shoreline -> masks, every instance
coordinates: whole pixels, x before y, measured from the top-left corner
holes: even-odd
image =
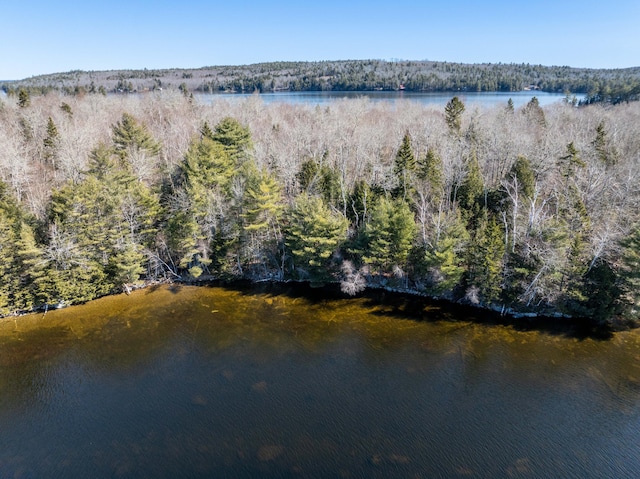
[[[341,291],[339,282],[327,282],[320,284],[315,284],[309,281],[265,279],[261,280],[239,279],[227,281],[211,276],[200,279],[171,279],[148,281],[130,285],[125,289],[98,297],[84,303],[53,305],[44,306],[32,311],[23,311],[0,317],[0,323],[14,322],[18,325],[19,318],[42,315],[38,321],[45,320],[47,312],[90,303],[103,298],[124,295],[128,296],[136,291],[165,286],[169,287],[177,285],[200,287],[215,287],[278,295],[302,296],[310,300],[335,300],[340,301],[361,298],[367,298],[381,305],[389,305],[391,314],[418,321],[459,321],[451,317],[461,316],[474,323],[490,326],[497,325],[514,328],[521,331],[538,331],[580,338],[611,339],[616,332],[631,331],[639,327],[627,321],[619,324],[601,324],[587,318],[573,317],[559,313],[552,315],[548,314],[515,312],[508,308],[490,307],[433,296],[409,288],[405,289],[379,285],[367,285],[365,289],[352,296]]]
[[[422,321],[435,320],[425,315],[425,310],[435,306],[443,310],[441,316],[446,316],[445,310],[455,311],[469,316],[472,321],[480,324],[509,326],[522,330],[539,330],[579,337],[591,337],[603,339],[611,338],[615,332],[630,331],[639,327],[628,321],[602,324],[588,318],[574,317],[562,313],[548,314],[533,312],[517,312],[509,308],[491,307],[435,296],[416,290],[369,284],[360,292],[352,296],[341,291],[339,282],[326,282],[320,285],[315,285],[309,281],[284,280],[280,281],[269,279],[254,281],[247,279],[240,279],[233,281],[225,281],[215,278],[205,278],[201,280],[172,281],[168,283],[199,286],[221,287],[259,292],[260,289],[281,294],[289,294],[285,291],[290,288],[298,294],[315,299],[326,299],[345,300],[365,297],[381,303],[390,303],[398,314],[404,314],[407,318]]]

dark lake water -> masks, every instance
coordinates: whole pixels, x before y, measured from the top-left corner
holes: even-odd
[[[605,341],[545,328],[539,331],[482,321],[482,314],[385,294],[342,300],[291,290],[164,286],[94,301],[86,305],[0,322],[0,478],[223,478],[264,477],[425,478],[640,478],[640,333],[619,333]]]
[[[396,91],[346,92],[326,91],[324,92],[284,92],[253,94],[197,94],[198,99],[204,103],[209,103],[220,99],[231,100],[247,99],[253,97],[259,98],[267,104],[276,103],[284,103],[325,106],[339,100],[348,99],[365,98],[373,102],[388,102],[394,104],[404,101],[409,101],[443,108],[454,96],[458,96],[467,106],[493,107],[502,105],[506,106],[510,98],[516,108],[525,105],[535,96],[541,106],[548,105],[565,100],[566,95],[558,93],[550,93],[538,91],[502,92],[443,92],[427,93]],[[577,95],[578,100],[584,99],[584,95]]]

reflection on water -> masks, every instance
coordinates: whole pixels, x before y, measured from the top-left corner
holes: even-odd
[[[403,313],[412,305],[373,301],[369,298],[342,300],[266,290],[262,292],[218,288],[162,287],[125,296],[108,297],[83,306],[0,322],[0,477],[97,477],[423,477],[427,478],[542,477],[640,477],[640,334],[623,332],[606,341],[551,332],[520,331],[508,326],[486,324],[432,304],[414,305],[410,319]]]

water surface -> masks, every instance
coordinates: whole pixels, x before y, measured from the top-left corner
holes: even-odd
[[[220,99],[227,99],[234,100],[252,98],[259,98],[267,104],[276,103],[283,103],[326,106],[336,101],[347,99],[365,98],[373,102],[385,102],[396,104],[406,101],[416,102],[421,104],[443,108],[454,96],[458,96],[466,105],[483,107],[506,106],[510,98],[516,108],[526,105],[534,96],[538,99],[540,105],[544,106],[563,101],[566,97],[565,94],[536,91],[501,92],[422,92],[388,91],[321,91],[319,92],[283,92],[252,94],[198,94],[197,98],[204,103],[210,103]],[[584,95],[577,95],[578,100],[584,99]]]
[[[563,331],[536,331],[483,322],[481,314],[408,299],[364,298],[342,300],[294,291],[167,286],[106,298],[81,306],[0,322],[0,478],[49,478],[360,477],[487,478],[491,477],[640,478],[640,335],[635,332],[617,334],[610,340],[575,338]]]

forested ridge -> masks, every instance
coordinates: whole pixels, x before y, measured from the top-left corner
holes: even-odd
[[[346,60],[313,62],[275,62],[233,66],[216,66],[193,69],[181,69],[97,71],[75,71],[37,76],[15,82],[4,83],[2,87],[7,93],[17,92],[19,88],[25,88],[33,94],[59,91],[69,94],[148,91],[162,89],[178,89],[190,93],[301,91],[348,91],[401,90],[421,92],[444,91],[520,91],[527,88],[559,93],[584,94],[587,102],[617,102],[640,99],[640,67],[621,69],[594,69],[522,64],[468,64],[449,62],[419,61]]]
[[[131,287],[143,281],[203,278],[339,282],[344,293],[355,294],[368,285],[402,289],[511,312],[556,313],[588,318],[601,322],[635,318],[640,290],[640,187],[640,103],[576,107],[566,102],[543,108],[534,100],[518,110],[510,102],[491,109],[469,109],[456,96],[442,109],[406,102],[391,104],[363,99],[338,101],[327,108],[262,102],[258,97],[229,102],[222,98],[210,104],[196,103],[183,94],[164,91],[146,95],[103,96],[99,94],[30,96],[26,91],[0,101],[0,312],[5,315],[60,304],[72,304]]]

